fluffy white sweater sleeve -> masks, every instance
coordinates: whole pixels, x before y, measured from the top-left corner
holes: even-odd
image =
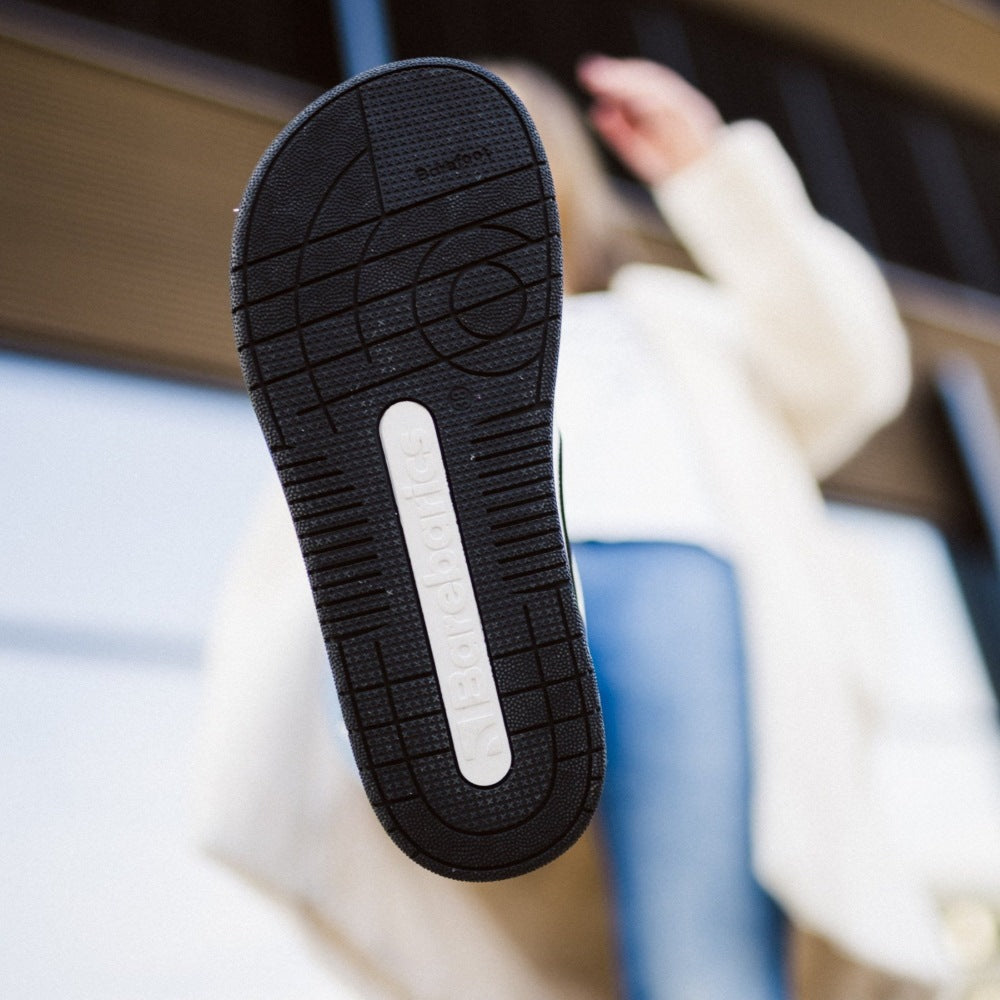
[[[794,167],[770,129],[758,121],[743,121],[722,129],[710,152],[653,192],[659,208],[708,278],[733,301],[747,335],[747,361],[762,390],[775,400],[817,478],[831,472],[902,407],[909,389],[908,344],[886,284],[874,260],[848,235],[816,214]]]

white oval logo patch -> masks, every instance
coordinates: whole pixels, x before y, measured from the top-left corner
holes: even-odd
[[[511,751],[492,670],[433,418],[427,409],[414,401],[399,401],[388,408],[379,423],[380,436],[460,772],[474,785],[489,786],[499,782],[511,769]]]

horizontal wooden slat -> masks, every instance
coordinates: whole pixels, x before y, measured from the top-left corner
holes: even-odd
[[[777,29],[862,64],[881,75],[895,77],[940,98],[963,104],[995,121],[1000,119],[1000,17],[994,9],[977,0],[682,0],[690,6],[715,10]]]
[[[0,39],[0,327],[18,346],[84,348],[90,356],[128,356],[162,367],[229,378],[235,373],[227,288],[228,260],[234,209],[253,166],[283,122],[7,38]]]
[[[832,496],[871,503],[927,517],[959,537],[979,531],[978,516],[934,394],[932,381],[936,367],[948,356],[958,352],[968,355],[983,371],[995,400],[1000,400],[1000,301],[981,293],[969,293],[940,282],[896,270],[891,283],[910,336],[915,373],[914,388],[904,415],[876,436],[864,450],[829,480],[825,490]]]

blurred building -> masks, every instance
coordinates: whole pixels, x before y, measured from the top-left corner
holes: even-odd
[[[356,69],[389,58],[431,54],[520,56],[539,62],[568,83],[576,56],[592,49],[667,61],[714,98],[727,120],[754,115],[770,123],[795,158],[817,207],[877,254],[889,266],[922,366],[954,346],[972,353],[1000,387],[996,357],[1000,280],[1000,5],[978,0],[638,0],[613,4],[559,0],[462,0],[314,0],[289,6],[266,0],[132,4],[121,0],[67,0],[43,6],[8,1],[0,5],[3,147],[0,157],[0,336],[7,344],[234,382],[238,374],[230,340],[224,269],[233,207],[254,162],[282,122],[309,98]],[[971,503],[926,391],[919,391],[909,414],[829,484],[833,493],[928,515],[954,533],[976,532]]]

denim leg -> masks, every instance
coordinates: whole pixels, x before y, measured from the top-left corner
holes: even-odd
[[[697,547],[670,543],[584,544],[574,546],[584,593],[589,640],[596,667],[607,729],[608,771],[601,809],[612,870],[625,994],[629,1000],[779,1000],[785,996],[781,915],[751,875],[749,848],[749,768],[743,649],[738,598],[733,570],[725,561]]]

